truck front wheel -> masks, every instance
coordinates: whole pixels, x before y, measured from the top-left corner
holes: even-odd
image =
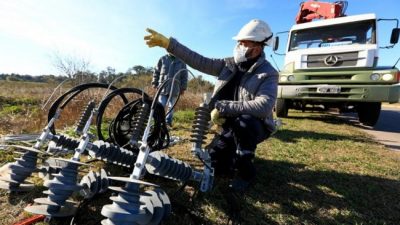
[[[283,99],[278,98],[276,102],[276,113],[277,117],[287,118],[286,117],[288,116],[289,104],[290,104],[289,100]]]
[[[370,126],[374,126],[377,122],[378,121],[381,109],[381,103],[379,102],[367,102],[363,103],[359,103],[357,107],[357,111],[359,119],[359,122],[365,125]]]

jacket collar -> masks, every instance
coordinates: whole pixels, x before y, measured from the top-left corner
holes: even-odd
[[[252,73],[254,71],[263,64],[265,63],[265,54],[263,51],[260,56],[256,62],[252,65],[248,71],[248,73]]]

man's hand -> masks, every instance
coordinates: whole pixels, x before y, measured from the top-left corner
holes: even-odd
[[[144,37],[144,40],[146,40],[146,44],[150,47],[158,46],[166,49],[168,48],[170,40],[163,35],[149,28],[148,28],[145,30],[151,34]]]
[[[211,121],[215,124],[220,126],[221,125],[225,122],[226,119],[224,118],[220,118],[220,114],[218,110],[217,109],[213,109],[211,113]]]
[[[152,85],[153,89],[157,89],[156,90],[159,88],[155,85]]]

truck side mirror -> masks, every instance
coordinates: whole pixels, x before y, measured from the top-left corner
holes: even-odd
[[[278,50],[279,46],[279,37],[277,36],[274,37],[273,46],[273,51],[276,52],[274,51]]]
[[[399,38],[400,28],[394,28],[392,31],[390,41],[391,44],[395,44],[398,43]]]

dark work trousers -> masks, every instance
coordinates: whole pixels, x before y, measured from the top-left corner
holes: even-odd
[[[238,176],[245,180],[250,180],[254,178],[256,174],[256,172],[252,161],[254,157],[257,144],[268,138],[270,136],[271,132],[266,129],[262,120],[246,114],[235,117],[227,118],[225,122],[222,126],[222,131],[219,136],[219,139],[214,147],[210,151],[213,166],[214,166],[216,175],[229,175],[233,174],[235,168],[238,170]]]

